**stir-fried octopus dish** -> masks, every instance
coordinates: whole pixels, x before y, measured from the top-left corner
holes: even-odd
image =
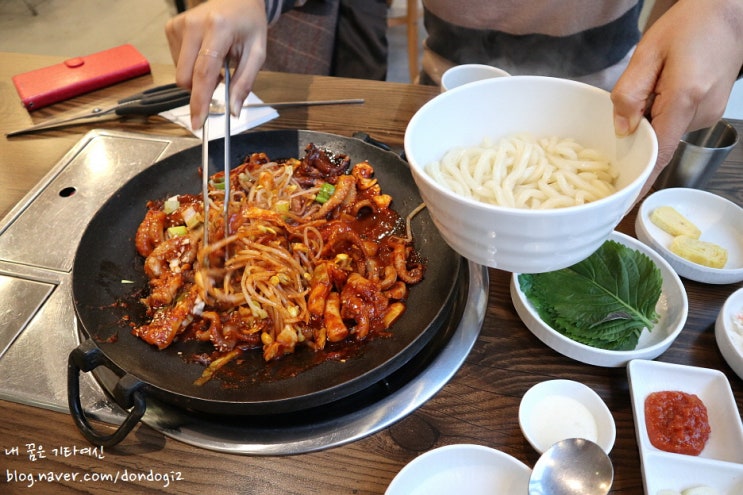
[[[273,161],[264,153],[253,153],[230,172],[228,189],[223,172],[210,176],[207,219],[201,195],[186,194],[148,202],[148,210],[135,235],[136,250],[145,258],[144,267],[150,289],[142,301],[146,308],[147,322],[133,328],[134,335],[162,350],[176,340],[197,339],[214,345],[199,384],[208,381],[220,367],[244,353],[262,351],[265,362],[293,353],[301,345],[315,350],[384,334],[403,312],[410,285],[422,280],[425,266],[413,246],[408,219],[401,218],[391,206],[392,198],[382,192],[369,162],[353,164],[347,155],[334,155],[310,144],[304,157]],[[227,237],[223,213],[225,190],[230,189]],[[208,244],[202,243],[206,229]]]

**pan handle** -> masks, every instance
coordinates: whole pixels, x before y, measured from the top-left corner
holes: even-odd
[[[361,140],[367,143],[375,146],[385,151],[393,151],[391,147],[385,143],[381,141],[375,139],[371,137],[368,133],[362,131],[358,131],[353,133],[353,137]]]
[[[398,155],[401,159],[407,163],[407,160],[404,149],[398,153],[390,146],[383,142],[371,137],[368,133],[362,131],[358,131],[353,133],[353,137],[372,145],[377,147],[385,151],[389,151],[394,153]]]
[[[100,433],[93,428],[86,416],[80,400],[80,389],[79,376],[81,371],[89,372],[101,365],[111,368],[111,363],[102,351],[90,340],[86,340],[71,352],[68,361],[68,402],[71,414],[79,430],[86,439],[93,444],[105,447],[111,447],[122,441],[138,423],[144,414],[146,409],[145,393],[142,389],[143,383],[130,375],[125,375],[117,382],[114,393],[117,402],[125,409],[131,409],[124,421],[113,433],[109,434]]]

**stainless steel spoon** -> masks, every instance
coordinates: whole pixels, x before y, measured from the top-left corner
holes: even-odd
[[[282,108],[308,106],[333,105],[352,104],[360,104],[364,103],[365,99],[340,99],[338,100],[325,100],[303,101],[292,101],[269,103],[247,103],[242,106],[242,108],[258,108],[265,107]],[[225,104],[213,98],[210,103],[209,110],[209,115],[223,115],[226,110]]]
[[[613,468],[610,458],[599,445],[588,440],[576,438],[559,441],[544,452],[535,465],[532,472],[529,483],[529,495],[606,495],[610,491],[613,481]]]

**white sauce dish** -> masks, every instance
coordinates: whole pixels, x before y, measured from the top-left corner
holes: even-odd
[[[584,438],[597,444],[608,454],[614,445],[616,433],[615,423],[612,414],[600,396],[588,386],[576,381],[559,379],[546,381],[536,384],[525,393],[521,401],[519,411],[519,423],[523,434],[532,447],[541,454],[557,442],[570,438]]]

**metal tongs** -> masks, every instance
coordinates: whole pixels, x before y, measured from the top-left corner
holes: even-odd
[[[209,116],[208,114],[202,127],[202,192],[204,208],[204,224],[202,246],[207,246],[209,242],[208,224],[209,220],[209,204],[210,204],[208,192],[209,172],[209,154],[208,150],[209,140]],[[229,216],[229,205],[231,196],[230,163],[231,119],[228,116],[225,120],[224,147],[224,205],[223,209],[224,235],[225,240],[230,235]],[[230,73],[229,60],[225,59],[224,70],[225,102],[230,102]],[[229,256],[229,249],[225,245],[225,262]],[[208,257],[204,259],[204,263],[208,265]]]

